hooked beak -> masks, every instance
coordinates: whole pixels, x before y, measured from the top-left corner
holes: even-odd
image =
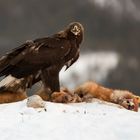
[[[71,31],[73,34],[77,36],[78,35],[80,31],[78,27],[75,25]]]

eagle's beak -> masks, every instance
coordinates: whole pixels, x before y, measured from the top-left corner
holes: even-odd
[[[80,28],[79,30],[78,26],[75,25],[72,29],[71,31],[76,37],[80,32]]]

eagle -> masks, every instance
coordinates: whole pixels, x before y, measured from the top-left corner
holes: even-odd
[[[83,41],[84,29],[81,23],[77,22],[72,22],[63,30],[53,35],[46,37],[33,40],[26,41],[25,43],[9,52],[0,58],[0,77],[3,76],[9,76],[9,75],[15,78],[14,80],[10,81],[11,82],[0,87],[0,91],[4,90],[8,90],[15,91],[19,89],[19,87],[23,89],[29,88],[37,82],[42,81],[44,88],[45,93],[49,95],[50,95],[55,91],[59,92],[60,90],[59,73],[62,68],[62,67],[66,66],[66,71],[79,57],[80,49],[80,45]]]

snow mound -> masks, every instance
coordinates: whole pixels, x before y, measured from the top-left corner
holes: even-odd
[[[62,104],[46,102],[47,111],[39,109],[35,109],[26,107],[26,100],[14,103],[0,105],[0,140],[8,140],[6,139],[15,140],[73,140],[126,140],[124,139],[131,140],[139,140],[140,138],[139,129],[140,131],[140,112],[136,112],[130,111],[106,104],[102,104],[96,101],[93,103],[84,103],[66,104]]]

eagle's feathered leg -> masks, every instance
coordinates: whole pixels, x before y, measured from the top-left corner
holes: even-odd
[[[51,69],[42,70],[41,78],[44,86],[44,90],[46,94],[46,97],[48,94],[49,98],[50,100],[51,98],[51,94],[55,91],[59,92],[60,90],[59,75],[59,71],[57,67],[57,69],[49,68]]]

